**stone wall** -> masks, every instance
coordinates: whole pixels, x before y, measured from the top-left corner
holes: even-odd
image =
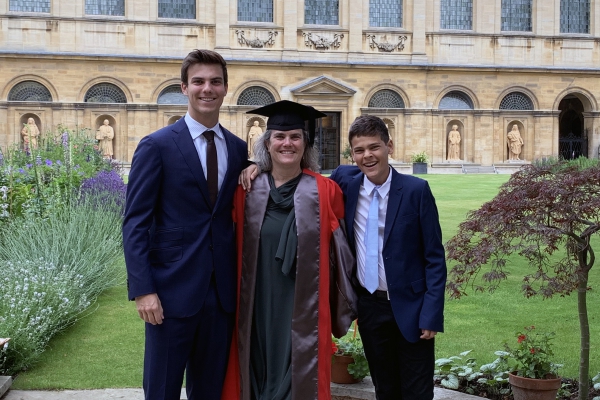
[[[472,31],[440,30],[440,0],[405,0],[403,28],[369,28],[367,0],[340,0],[340,26],[305,26],[302,2],[275,1],[274,23],[246,23],[237,21],[237,0],[199,2],[195,20],[158,19],[152,0],[127,0],[124,17],[85,16],[83,0],[53,1],[51,14],[9,12],[7,2],[0,3],[0,147],[17,141],[25,114],[35,113],[44,130],[58,124],[96,129],[103,117],[110,117],[115,126],[115,158],[128,163],[141,137],[176,120],[187,111],[185,105],[157,105],[158,94],[169,85],[178,84],[181,59],[193,48],[214,48],[228,59],[230,80],[220,122],[245,140],[250,117],[244,113],[252,107],[236,105],[242,91],[252,85],[264,87],[277,99],[290,99],[312,105],[323,111],[340,113],[340,149],[344,149],[348,127],[357,116],[365,113],[378,115],[388,123],[395,145],[394,159],[407,163],[413,153],[426,151],[433,163],[446,163],[448,129],[454,123],[460,124],[462,161],[486,165],[505,163],[508,155],[506,134],[513,123],[519,124],[524,142],[522,158],[527,161],[559,153],[559,105],[563,99],[577,99],[583,107],[581,114],[588,137],[588,156],[596,156],[600,140],[600,111],[597,104],[600,91],[600,0],[592,0],[591,34],[559,34],[559,0],[535,5],[532,32],[501,32],[500,27],[500,0],[484,0],[475,3]],[[9,91],[17,84],[29,80],[43,84],[52,94],[52,103],[7,101]],[[120,87],[127,99],[127,104],[95,104],[83,102],[86,92],[94,83],[108,82]],[[370,98],[380,90],[393,90],[404,100],[404,109],[368,107]],[[499,110],[501,100],[515,90],[530,97],[534,110]],[[464,93],[473,102],[473,109],[439,109],[440,100],[453,91]],[[373,43],[404,44],[389,51],[380,51]],[[327,48],[318,48],[307,36],[332,44]],[[263,47],[255,48],[242,39],[263,41]]]

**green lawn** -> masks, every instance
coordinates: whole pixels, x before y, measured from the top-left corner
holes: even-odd
[[[125,287],[118,287],[105,292],[99,299],[95,310],[50,342],[49,348],[34,367],[18,376],[13,387],[21,389],[35,389],[137,387],[141,386],[143,342],[143,324],[135,311],[133,303],[127,301]],[[521,275],[528,268],[520,259],[514,259],[510,269],[513,274],[494,294],[470,292],[464,299],[448,301],[446,308],[446,332],[437,336],[436,357],[447,357],[471,349],[480,365],[494,360],[494,350],[500,350],[504,340],[513,340],[515,331],[534,324],[538,330],[556,332],[555,349],[557,361],[566,364],[561,373],[566,377],[576,377],[578,373],[579,343],[579,331],[575,295],[547,300],[539,298],[527,299],[520,294]],[[496,194],[500,185],[508,179],[509,175],[421,175],[429,181],[437,201],[445,242],[455,233],[458,225],[465,217],[468,210],[476,208]],[[600,281],[600,266],[596,265],[590,276],[590,289],[588,296],[592,349],[590,375],[600,372],[600,319],[597,311],[600,307],[600,295],[596,284]],[[600,252],[600,240],[596,236],[593,247]]]

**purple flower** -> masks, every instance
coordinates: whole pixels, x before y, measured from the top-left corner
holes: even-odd
[[[26,172],[23,168],[19,168],[19,170],[18,170],[21,174],[25,174]]]
[[[45,162],[47,166],[52,166],[52,161],[48,159],[46,159]]]
[[[125,201],[126,186],[119,174],[114,171],[101,171],[94,177],[84,180],[81,186],[81,196],[84,201],[91,201],[95,204],[114,204],[122,212]]]
[[[60,166],[62,165],[62,162],[59,160],[57,160],[56,163],[59,167]]]
[[[32,167],[34,165],[32,164],[26,164],[26,168],[28,168],[28,169]]]
[[[39,155],[37,156],[36,157],[36,163],[37,165],[41,165],[42,163],[41,156]]]
[[[68,134],[65,130],[65,132],[63,132],[62,137],[62,143],[65,148],[68,144]]]

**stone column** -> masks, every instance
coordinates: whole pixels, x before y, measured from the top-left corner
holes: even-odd
[[[283,9],[283,18],[282,25],[284,29],[283,34],[283,61],[298,61],[298,25],[303,26],[304,16],[304,10],[299,8],[299,2],[295,1],[275,0],[277,1],[277,5]]]
[[[552,36],[559,33],[560,28],[560,1],[549,1],[547,2],[536,2],[532,9],[532,30],[541,36]]]
[[[584,127],[587,131],[588,149],[588,158],[600,158],[600,112],[597,111],[593,112],[583,112],[584,122]]]
[[[368,7],[367,10],[367,15],[365,20],[364,16],[363,0],[349,0],[348,9],[348,26],[341,26],[348,29],[348,49],[349,53],[358,53],[362,52],[363,46],[363,37],[362,32],[364,28],[363,23],[368,20]]]
[[[427,62],[426,45],[426,39],[425,35],[426,29],[427,6],[428,2],[415,0],[413,3],[412,26],[413,31],[412,38],[412,63],[423,63]]]
[[[219,52],[219,49],[230,49],[230,2],[227,0],[223,1],[219,1],[218,5],[215,9],[215,30],[216,28],[215,37],[215,50]]]

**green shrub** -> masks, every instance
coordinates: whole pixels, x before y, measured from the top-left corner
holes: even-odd
[[[2,156],[4,164],[0,170],[0,187],[3,191],[3,197],[0,203],[2,217],[0,222],[12,217],[20,216],[29,213],[47,216],[52,215],[55,210],[72,201],[83,180],[94,176],[100,171],[109,171],[118,168],[113,162],[103,159],[99,151],[94,137],[89,129],[84,129],[72,131],[59,124],[54,131],[40,135],[38,148],[26,151],[15,145]]]
[[[43,350],[52,336],[74,322],[79,314],[85,310],[102,291],[124,281],[124,273],[118,262],[122,257],[121,222],[121,206],[110,203],[84,202],[80,204],[72,204],[56,210],[50,218],[30,213],[16,218],[0,228],[0,281],[0,337],[11,337],[8,347],[0,355],[0,375],[13,374],[30,365]]]
[[[411,162],[416,163],[428,163],[429,160],[427,155],[425,151],[421,151],[423,152],[413,154],[411,157]]]

